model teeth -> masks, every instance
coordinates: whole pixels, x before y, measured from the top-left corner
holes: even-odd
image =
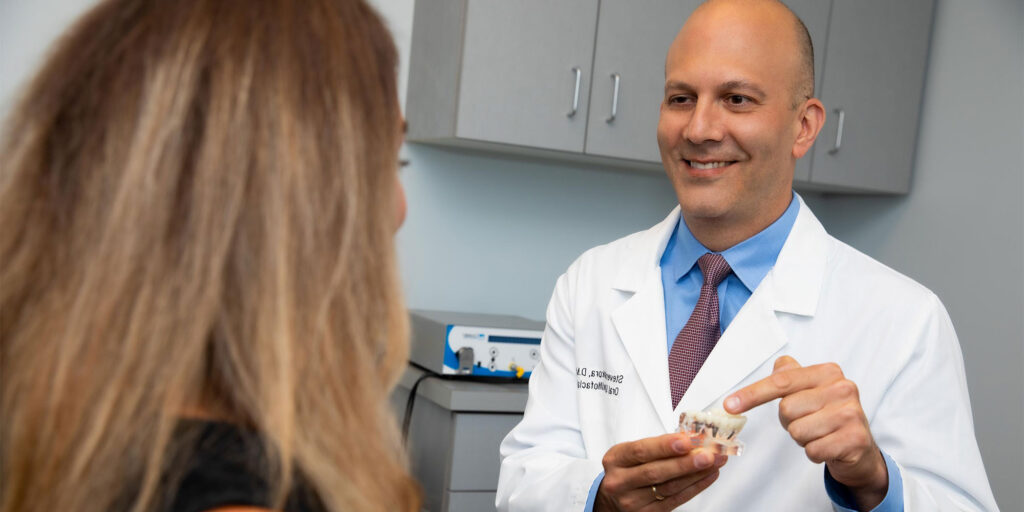
[[[701,170],[713,169],[727,166],[730,162],[723,161],[703,163],[698,162],[694,161],[690,161],[691,167]]]
[[[680,419],[680,430],[696,435],[710,435],[713,439],[731,440],[742,430],[747,420],[746,416],[729,414],[722,409],[711,411],[692,411],[684,412]]]

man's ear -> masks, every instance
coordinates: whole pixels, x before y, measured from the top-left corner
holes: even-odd
[[[800,112],[798,118],[799,128],[792,152],[795,159],[803,157],[811,148],[817,136],[825,123],[826,115],[823,105],[817,98],[809,98],[800,108]]]

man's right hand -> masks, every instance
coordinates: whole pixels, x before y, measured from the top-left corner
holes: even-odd
[[[595,512],[616,511],[668,511],[688,501],[708,487],[717,479],[720,467],[727,461],[727,457],[701,450],[684,434],[669,434],[661,436],[618,444],[609,449],[602,461],[606,474],[599,486],[594,508]]]

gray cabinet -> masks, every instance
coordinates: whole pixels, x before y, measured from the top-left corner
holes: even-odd
[[[403,420],[411,389],[416,388],[409,425],[407,445],[412,473],[422,487],[424,496],[423,509],[427,512],[474,512],[494,509],[500,465],[499,445],[506,435],[521,420],[528,396],[527,383],[499,382],[492,383],[428,377],[416,386],[417,380],[424,376],[425,371],[410,364],[392,395],[392,405],[399,419]]]
[[[665,52],[681,25],[700,0],[650,0],[640,4],[619,0],[516,0],[422,0],[416,3],[406,110],[409,126],[408,141],[537,154],[600,163],[611,161],[660,170],[660,161],[655,135],[663,85]]]
[[[524,0],[508,1],[482,0],[425,0],[416,2],[407,100],[408,140],[497,143],[570,152],[583,151],[598,5],[594,0]]]
[[[664,80],[664,58],[672,39],[700,0],[558,0],[418,0],[415,9],[407,103],[408,141],[494,150],[661,172],[656,132]],[[784,0],[807,25],[815,47],[816,93],[827,109],[827,121],[812,151],[796,164],[795,185],[799,188],[840,192],[904,193],[908,190],[913,162],[934,0]]]
[[[846,190],[862,192],[905,193],[909,188],[918,128],[935,0],[834,0],[820,96],[827,110],[827,121],[813,149],[809,182],[813,185],[828,190]]]

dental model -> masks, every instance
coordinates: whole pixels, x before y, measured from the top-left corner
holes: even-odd
[[[730,414],[721,409],[710,411],[686,411],[680,415],[678,431],[699,438],[703,441],[702,447],[723,455],[740,455],[744,448],[744,444],[735,438],[745,425],[747,418],[741,415]]]

